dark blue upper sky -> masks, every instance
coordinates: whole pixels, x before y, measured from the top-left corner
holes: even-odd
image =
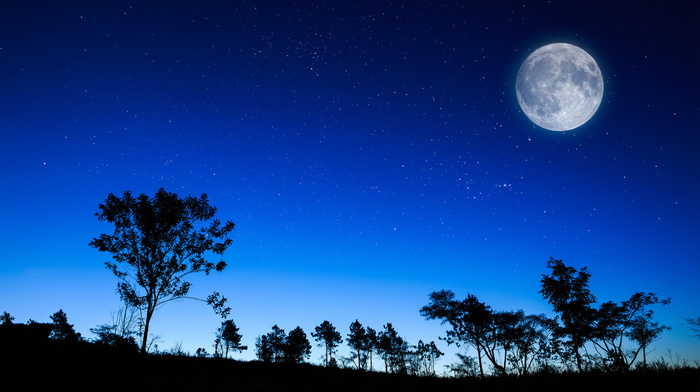
[[[109,256],[87,247],[91,239],[113,228],[95,219],[98,204],[111,192],[154,193],[161,187],[181,195],[206,193],[222,218],[236,222],[235,242],[225,256],[230,265],[223,273],[195,280],[194,294],[202,296],[215,289],[227,296],[247,345],[275,324],[289,330],[300,324],[307,333],[327,318],[344,334],[355,319],[378,330],[389,321],[410,342],[437,340],[445,328],[421,319],[418,311],[431,291],[450,288],[461,298],[470,292],[496,309],[554,314],[537,292],[550,255],[578,268],[588,265],[598,302],[623,300],[636,291],[651,291],[673,299],[672,306],[657,309],[658,319],[674,328],[655,344],[659,354],[669,347],[689,358],[697,358],[700,346],[680,318],[700,316],[700,27],[700,5],[690,2],[643,2],[630,5],[568,1],[534,2],[264,2],[54,2],[1,0],[0,15],[0,306],[21,321],[45,319],[61,307],[84,336],[119,306],[115,279],[103,265]],[[596,58],[606,83],[602,107],[588,123],[572,131],[553,132],[534,126],[520,110],[513,89],[521,62],[539,46],[562,41],[579,46]],[[202,304],[187,301],[167,306],[155,314],[152,327],[166,349],[180,339],[186,349],[211,348],[218,318]]]

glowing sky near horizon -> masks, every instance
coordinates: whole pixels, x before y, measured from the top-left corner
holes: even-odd
[[[216,289],[228,298],[233,317],[249,347],[275,324],[288,331],[299,325],[309,334],[326,319],[345,335],[355,319],[378,330],[389,321],[409,343],[434,341],[448,354],[437,367],[455,361],[454,350],[438,340],[445,328],[418,315],[432,290],[451,289],[462,299],[470,292],[495,309],[554,314],[537,292],[550,256],[592,273],[591,287],[599,302],[625,300],[637,290],[672,298],[671,306],[655,309],[658,320],[673,327],[654,346],[656,356],[668,348],[688,359],[700,359],[700,344],[681,319],[700,316],[700,227],[699,4],[639,3],[632,10],[623,4],[554,2],[470,5],[457,2],[266,2],[109,2],[1,1],[0,22],[0,311],[9,311],[19,322],[47,320],[59,308],[85,337],[119,307],[114,276],[103,266],[108,257],[87,246],[91,239],[113,228],[96,220],[97,206],[111,193],[154,194],[160,187],[183,196],[207,193],[220,218],[237,223],[226,271],[194,279],[192,294],[203,297]],[[594,56],[605,78],[605,95],[599,110],[586,125],[568,132],[549,132],[532,124],[519,109],[513,84],[522,61],[540,45],[568,41]],[[220,319],[202,303],[181,300],[156,312],[151,330],[161,337],[160,349],[169,349],[179,340],[191,354],[200,346],[210,352]],[[323,350],[314,346],[311,361],[319,364]],[[253,359],[253,349],[235,357]]]

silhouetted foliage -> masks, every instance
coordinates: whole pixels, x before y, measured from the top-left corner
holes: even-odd
[[[73,325],[68,323],[66,313],[60,310],[50,316],[51,320],[52,320],[53,328],[49,336],[50,338],[59,340],[76,341],[80,340],[80,334],[75,332],[73,328]]]
[[[327,320],[315,328],[315,331],[310,334],[319,342],[318,347],[325,347],[325,355],[324,366],[329,366],[334,355],[337,347],[342,341],[341,335],[331,323]]]
[[[624,335],[632,341],[637,343],[638,347],[631,361],[627,362],[627,370],[631,367],[641,348],[643,356],[643,365],[645,368],[647,364],[646,357],[646,348],[654,341],[660,337],[661,333],[665,330],[670,330],[671,326],[661,325],[653,319],[653,310],[645,310],[646,306],[657,304],[666,305],[670,304],[670,298],[659,300],[654,293],[639,293],[632,294],[631,298],[623,303],[625,322],[625,328]]]
[[[350,332],[347,336],[347,344],[352,349],[351,353],[351,357],[353,360],[357,369],[364,369],[366,361],[366,354],[364,353],[367,345],[367,338],[366,330],[358,320],[356,320],[349,326]]]
[[[552,342],[549,338],[556,324],[555,320],[549,320],[543,315],[525,315],[523,311],[494,311],[471,294],[461,301],[455,299],[455,295],[450,290],[430,293],[430,303],[421,309],[421,314],[428,319],[438,319],[450,325],[451,329],[446,332],[446,337],[441,339],[446,340],[448,344],[467,345],[476,349],[480,377],[484,376],[483,358],[487,359],[497,374],[506,375],[510,369],[526,375],[534,362],[547,362],[552,356]]]
[[[111,312],[112,323],[107,324],[103,324],[89,330],[97,337],[95,344],[104,345],[127,351],[138,351],[139,347],[135,338],[138,334],[137,327],[138,317],[135,309],[125,302],[125,306],[115,312]]]
[[[207,358],[209,355],[205,348],[198,348],[195,353],[195,356],[199,358]]]
[[[95,328],[91,328],[90,331],[97,336],[95,343],[104,345],[127,351],[138,351],[138,345],[133,336],[123,336],[117,333],[117,326],[115,325],[104,324]]]
[[[407,372],[407,361],[409,353],[408,344],[398,334],[391,323],[388,323],[384,326],[384,330],[378,334],[377,345],[377,352],[383,360],[385,364],[385,371],[393,373],[406,374]]]
[[[182,341],[180,340],[175,342],[174,346],[166,353],[160,353],[161,355],[168,354],[175,356],[189,356],[189,353],[182,348]]]
[[[234,223],[229,221],[222,225],[218,219],[213,219],[217,208],[210,206],[206,193],[199,198],[191,196],[181,199],[176,194],[167,192],[161,188],[152,199],[144,194],[134,198],[128,190],[120,198],[110,193],[104,204],[99,204],[98,220],[113,223],[115,230],[112,235],[102,234],[90,242],[90,247],[112,254],[113,261],[104,264],[119,279],[118,292],[125,302],[145,311],[145,318],[141,351],[146,351],[150,322],[155,310],[169,301],[187,297],[191,284],[184,279],[187,275],[202,272],[208,275],[212,270],[221,271],[227,266],[223,259],[216,264],[205,259],[205,253],[211,251],[220,257],[232,242],[226,235],[234,229]],[[225,299],[215,292],[206,299],[223,318],[231,310],[225,307]],[[210,221],[208,226],[197,229],[194,223]]]
[[[575,268],[565,266],[562,261],[550,258],[546,266],[552,270],[550,275],[542,275],[540,294],[553,306],[555,312],[559,314],[563,325],[556,329],[555,336],[569,339],[563,343],[569,355],[574,357],[579,372],[584,370],[583,358],[580,351],[586,343],[592,340],[595,332],[594,325],[596,318],[596,312],[591,305],[596,302],[596,298],[590,291],[588,285],[590,274],[585,266],[578,272]]]
[[[495,351],[495,342],[493,338],[492,319],[492,311],[490,307],[481,302],[474,296],[470,294],[462,301],[456,300],[453,292],[448,290],[430,293],[430,303],[420,309],[420,314],[427,319],[440,319],[442,324],[449,324],[451,329],[446,332],[446,338],[441,338],[449,344],[455,344],[459,346],[466,344],[470,345],[477,350],[477,357],[479,364],[480,376],[484,376],[482,358],[485,354],[499,372],[501,367],[490,353]]]
[[[0,325],[6,325],[13,324],[13,322],[15,318],[5,311],[0,317]]]
[[[446,366],[449,371],[452,372],[453,376],[458,378],[465,377],[476,377],[480,376],[480,372],[479,363],[476,358],[459,353],[455,354],[458,357],[459,361]]]
[[[565,359],[574,357],[579,372],[584,371],[584,359],[580,352],[587,342],[591,342],[601,355],[594,357],[589,356],[589,360],[608,370],[629,370],[640,352],[646,365],[646,349],[651,342],[658,338],[663,331],[671,328],[653,321],[653,310],[647,310],[648,306],[656,304],[668,305],[671,298],[661,300],[653,293],[637,292],[619,305],[611,301],[605,302],[598,309],[592,308],[596,300],[588,287],[590,275],[585,267],[578,272],[572,267],[565,266],[562,261],[550,258],[548,266],[552,271],[551,275],[543,275],[541,293],[560,315],[563,325],[555,327],[555,337],[567,338],[563,343],[566,352],[561,355]],[[624,346],[624,337],[636,343],[637,349],[630,349]]]
[[[412,364],[414,365],[411,373],[416,375],[431,376],[435,376],[435,364],[439,357],[444,355],[437,347],[433,341],[427,344],[419,340],[419,341],[412,352],[413,359]]]
[[[240,344],[242,337],[242,335],[238,333],[239,329],[235,324],[233,320],[225,320],[217,331],[215,345],[215,356],[219,358],[222,354],[224,358],[228,358],[228,352],[229,350],[241,352],[248,349],[248,347]]]
[[[373,357],[378,344],[378,335],[376,331],[370,327],[365,328],[357,319],[350,326],[350,332],[347,336],[348,340],[347,341],[348,345],[351,349],[350,359],[357,369],[367,370],[365,369],[373,370]]]
[[[275,325],[274,325],[271,332],[256,338],[256,355],[258,359],[264,362],[283,362],[284,358],[286,342],[286,335],[284,330]]]
[[[280,363],[284,362],[291,363],[302,363],[309,357],[311,349],[311,345],[305,333],[300,327],[296,327],[287,336],[284,330],[274,325],[271,332],[256,338],[256,354],[259,360],[266,362],[271,362]]]
[[[291,331],[290,331],[286,339],[285,352],[285,361],[298,364],[304,362],[310,355],[311,349],[311,345],[304,331],[299,327],[297,327]]]
[[[518,374],[523,375],[529,374],[532,365],[536,363],[542,368],[548,366],[548,360],[553,357],[550,339],[551,335],[556,327],[556,320],[548,319],[544,314],[536,315],[525,315],[521,311],[517,312],[518,324],[515,333],[515,338],[511,353],[507,355],[508,361]]]

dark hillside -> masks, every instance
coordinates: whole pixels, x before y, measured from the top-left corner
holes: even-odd
[[[545,391],[597,391],[647,390],[651,391],[696,390],[700,387],[700,372],[697,368],[658,372],[606,373],[541,375],[528,377],[488,378],[484,380],[472,379],[450,379],[395,375],[373,372],[360,372],[348,369],[329,369],[312,365],[285,365],[256,362],[239,362],[231,360],[162,355],[141,356],[86,342],[69,342],[53,340],[40,336],[18,335],[0,327],[0,390],[5,391],[61,390],[89,390],[114,391],[137,390],[166,391],[205,390],[230,391],[415,391],[522,390]]]

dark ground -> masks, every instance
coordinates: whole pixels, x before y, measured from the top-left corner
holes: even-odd
[[[627,391],[700,391],[700,369],[619,373],[554,374],[525,377],[474,379],[452,379],[394,375],[375,372],[363,372],[347,369],[331,369],[310,365],[295,365],[266,364],[259,362],[239,362],[231,360],[160,355],[156,356],[143,356],[85,342],[70,343],[47,339],[18,341],[0,333],[0,391],[79,390],[121,391],[138,390],[161,391],[297,391],[480,391]]]

